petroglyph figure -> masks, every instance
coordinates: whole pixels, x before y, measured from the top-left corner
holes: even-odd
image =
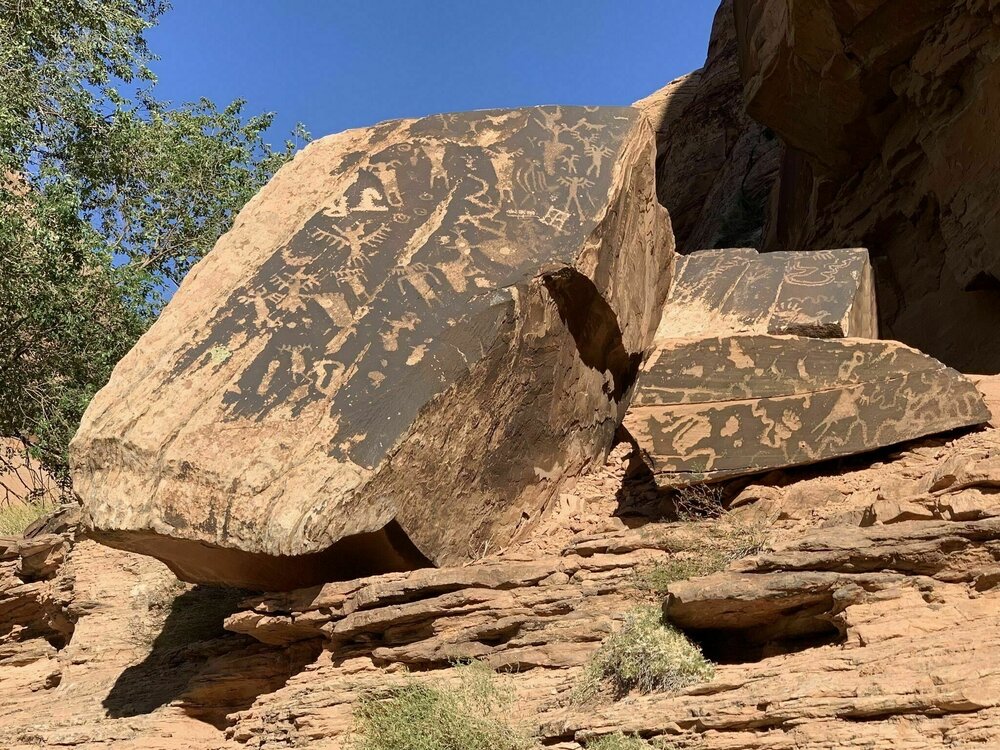
[[[613,151],[603,144],[587,143],[584,148],[585,153],[590,157],[591,163],[586,172],[588,176],[595,176],[600,175],[605,160],[613,155]]]
[[[601,167],[614,153],[615,140],[632,122],[619,110],[548,107],[507,112],[436,116],[411,123],[406,137],[357,157],[353,179],[341,195],[333,197],[280,252],[262,266],[255,279],[234,293],[206,336],[188,349],[177,371],[204,365],[207,351],[236,339],[266,336],[268,341],[225,398],[232,419],[264,418],[277,409],[295,418],[311,403],[335,391],[330,410],[341,415],[332,455],[338,455],[347,440],[349,459],[371,467],[392,443],[395,417],[380,424],[353,424],[351,414],[371,412],[380,396],[371,386],[376,370],[384,380],[429,338],[433,343],[410,369],[423,368],[423,394],[402,404],[397,424],[406,424],[444,376],[432,372],[437,367],[450,374],[481,355],[477,341],[440,341],[442,317],[467,318],[483,314],[466,300],[477,288],[503,284],[546,252],[544,243],[597,217],[595,196],[606,194],[608,176]],[[336,299],[352,320],[346,326],[328,310],[328,299]],[[525,221],[537,232],[537,242],[525,242],[512,232],[523,232]],[[401,311],[413,313],[412,327],[393,327]],[[491,143],[485,146],[468,135],[489,132]],[[582,158],[590,164],[587,177],[574,174]],[[317,382],[335,370],[343,383]],[[375,350],[388,363],[367,360]],[[338,351],[327,351],[330,340],[338,342]],[[589,134],[586,138],[566,138],[577,132]],[[593,140],[602,132],[608,143]],[[377,311],[391,310],[386,320]],[[502,179],[497,164],[508,174]]]
[[[584,214],[584,210],[580,202],[582,189],[594,187],[595,183],[585,177],[575,176],[560,177],[559,183],[568,188],[565,207],[564,211],[569,212],[571,207],[575,207],[577,214]]]

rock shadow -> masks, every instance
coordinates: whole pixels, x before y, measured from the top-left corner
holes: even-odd
[[[118,718],[145,715],[171,703],[177,703],[190,715],[221,728],[227,724],[226,715],[249,707],[258,696],[277,689],[314,659],[321,649],[319,644],[302,644],[286,649],[264,645],[248,637],[227,632],[223,627],[225,619],[239,609],[240,603],[251,592],[239,589],[198,586],[177,596],[145,659],[123,671],[102,703],[109,717]]]
[[[759,477],[747,477],[711,484],[699,484],[689,488],[663,488],[659,487],[638,443],[625,427],[620,427],[616,436],[616,445],[624,443],[630,446],[627,468],[621,485],[616,492],[617,507],[614,515],[622,520],[629,528],[637,528],[651,522],[670,522],[700,520],[717,517],[728,508],[729,504],[744,487]]]
[[[931,448],[945,448],[958,437],[983,430],[976,427],[958,429],[864,452],[805,465],[772,469],[711,483],[701,483],[679,488],[658,488],[652,471],[635,439],[624,427],[620,427],[614,444],[626,443],[631,447],[628,466],[622,483],[616,493],[617,508],[614,514],[630,528],[637,528],[652,522],[694,521],[714,518],[731,509],[744,490],[752,485],[782,489],[813,479],[837,477],[895,461],[912,451]]]
[[[642,353],[629,353],[624,344],[623,336],[616,314],[591,280],[574,269],[565,268],[543,277],[543,283],[557,307],[560,318],[574,339],[580,358],[587,367],[611,375],[612,386],[607,395],[616,402],[620,402],[636,381],[642,359]]]

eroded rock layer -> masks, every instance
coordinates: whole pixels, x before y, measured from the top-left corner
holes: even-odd
[[[767,203],[775,182],[783,146],[775,135],[747,114],[742,95],[742,85],[737,59],[737,42],[732,0],[723,0],[716,14],[705,65],[633,104],[648,115],[658,135],[657,190],[661,203],[669,209],[680,252],[685,253],[705,248],[748,246],[760,246]]]
[[[537,519],[560,484],[606,454],[628,401],[638,366],[656,328],[670,276],[672,241],[666,212],[656,203],[653,186],[654,141],[649,122],[634,108],[542,107],[448,115],[387,123],[326,138],[309,146],[242,211],[233,229],[187,279],[159,321],[124,360],[89,409],[72,448],[74,477],[96,539],[164,559],[183,579],[278,589],[319,581],[463,560],[504,544]]]
[[[720,520],[669,522],[663,518],[665,495],[622,475],[633,456],[627,444],[617,446],[608,465],[559,497],[555,513],[515,548],[465,566],[384,575],[276,595],[252,596],[229,590],[180,585],[158,560],[56,535],[27,542],[0,540],[0,626],[16,637],[0,640],[0,746],[18,750],[47,746],[80,750],[350,748],[356,702],[371,691],[415,681],[439,685],[453,679],[452,659],[465,655],[513,668],[505,678],[516,694],[517,712],[502,719],[522,726],[540,746],[576,750],[619,730],[689,750],[879,750],[992,747],[1000,736],[996,668],[1000,660],[997,547],[1000,543],[1000,431],[991,428],[948,440],[935,439],[839,465],[775,473],[750,485],[731,487],[733,510]],[[573,699],[591,655],[633,607],[667,598],[670,616],[717,662],[714,680],[679,691],[580,704]],[[751,542],[762,555],[729,563],[704,554],[707,549]]]
[[[790,334],[821,338],[878,338],[876,303],[871,269],[865,249],[845,249],[811,252],[777,252],[761,254],[751,249],[722,249],[696,252],[678,259],[672,284],[656,338],[662,340],[742,333]]]
[[[641,448],[658,483],[669,486],[755,473],[855,454],[943,431],[985,423],[991,416],[973,382],[933,359],[896,342],[757,335],[738,335],[706,338],[658,341],[656,351],[643,368],[642,384],[624,423]]]
[[[906,342],[965,372],[1000,372],[1000,348],[981,345],[1000,328],[1000,218],[993,198],[1000,189],[1000,143],[994,127],[1000,113],[1000,18],[993,0],[874,0],[859,3],[834,0],[735,0],[736,24],[746,106],[751,116],[777,133],[787,146],[780,169],[779,188],[771,203],[763,250],[860,245],[870,248],[875,269],[883,334]]]

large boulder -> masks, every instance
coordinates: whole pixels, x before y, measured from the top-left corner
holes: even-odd
[[[93,401],[72,444],[73,475],[94,537],[107,544],[156,556],[186,580],[278,590],[370,573],[463,561],[503,546],[538,519],[559,487],[606,454],[630,399],[634,379],[659,320],[674,258],[669,219],[654,197],[654,131],[638,109],[541,107],[444,115],[390,122],[325,138],[308,146],[239,214],[234,227],[189,275],[159,320],[117,367],[108,385]]]
[[[1000,111],[1000,19],[995,2],[976,0],[867,0],[861,3],[832,0],[735,0],[735,18],[746,107],[751,116],[777,133],[786,145],[762,250],[861,245],[870,248],[875,269],[883,334],[913,345],[965,372],[1000,372],[1000,347],[986,345],[1000,325],[1000,216],[994,196],[1000,192],[1000,142],[995,133]]]

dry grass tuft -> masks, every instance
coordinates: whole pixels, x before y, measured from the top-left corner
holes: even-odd
[[[642,593],[661,598],[666,595],[670,584],[679,581],[711,574],[723,570],[734,561],[763,553],[770,549],[770,530],[762,524],[752,524],[737,520],[727,514],[711,526],[703,545],[696,550],[677,555],[636,574],[635,585]]]

